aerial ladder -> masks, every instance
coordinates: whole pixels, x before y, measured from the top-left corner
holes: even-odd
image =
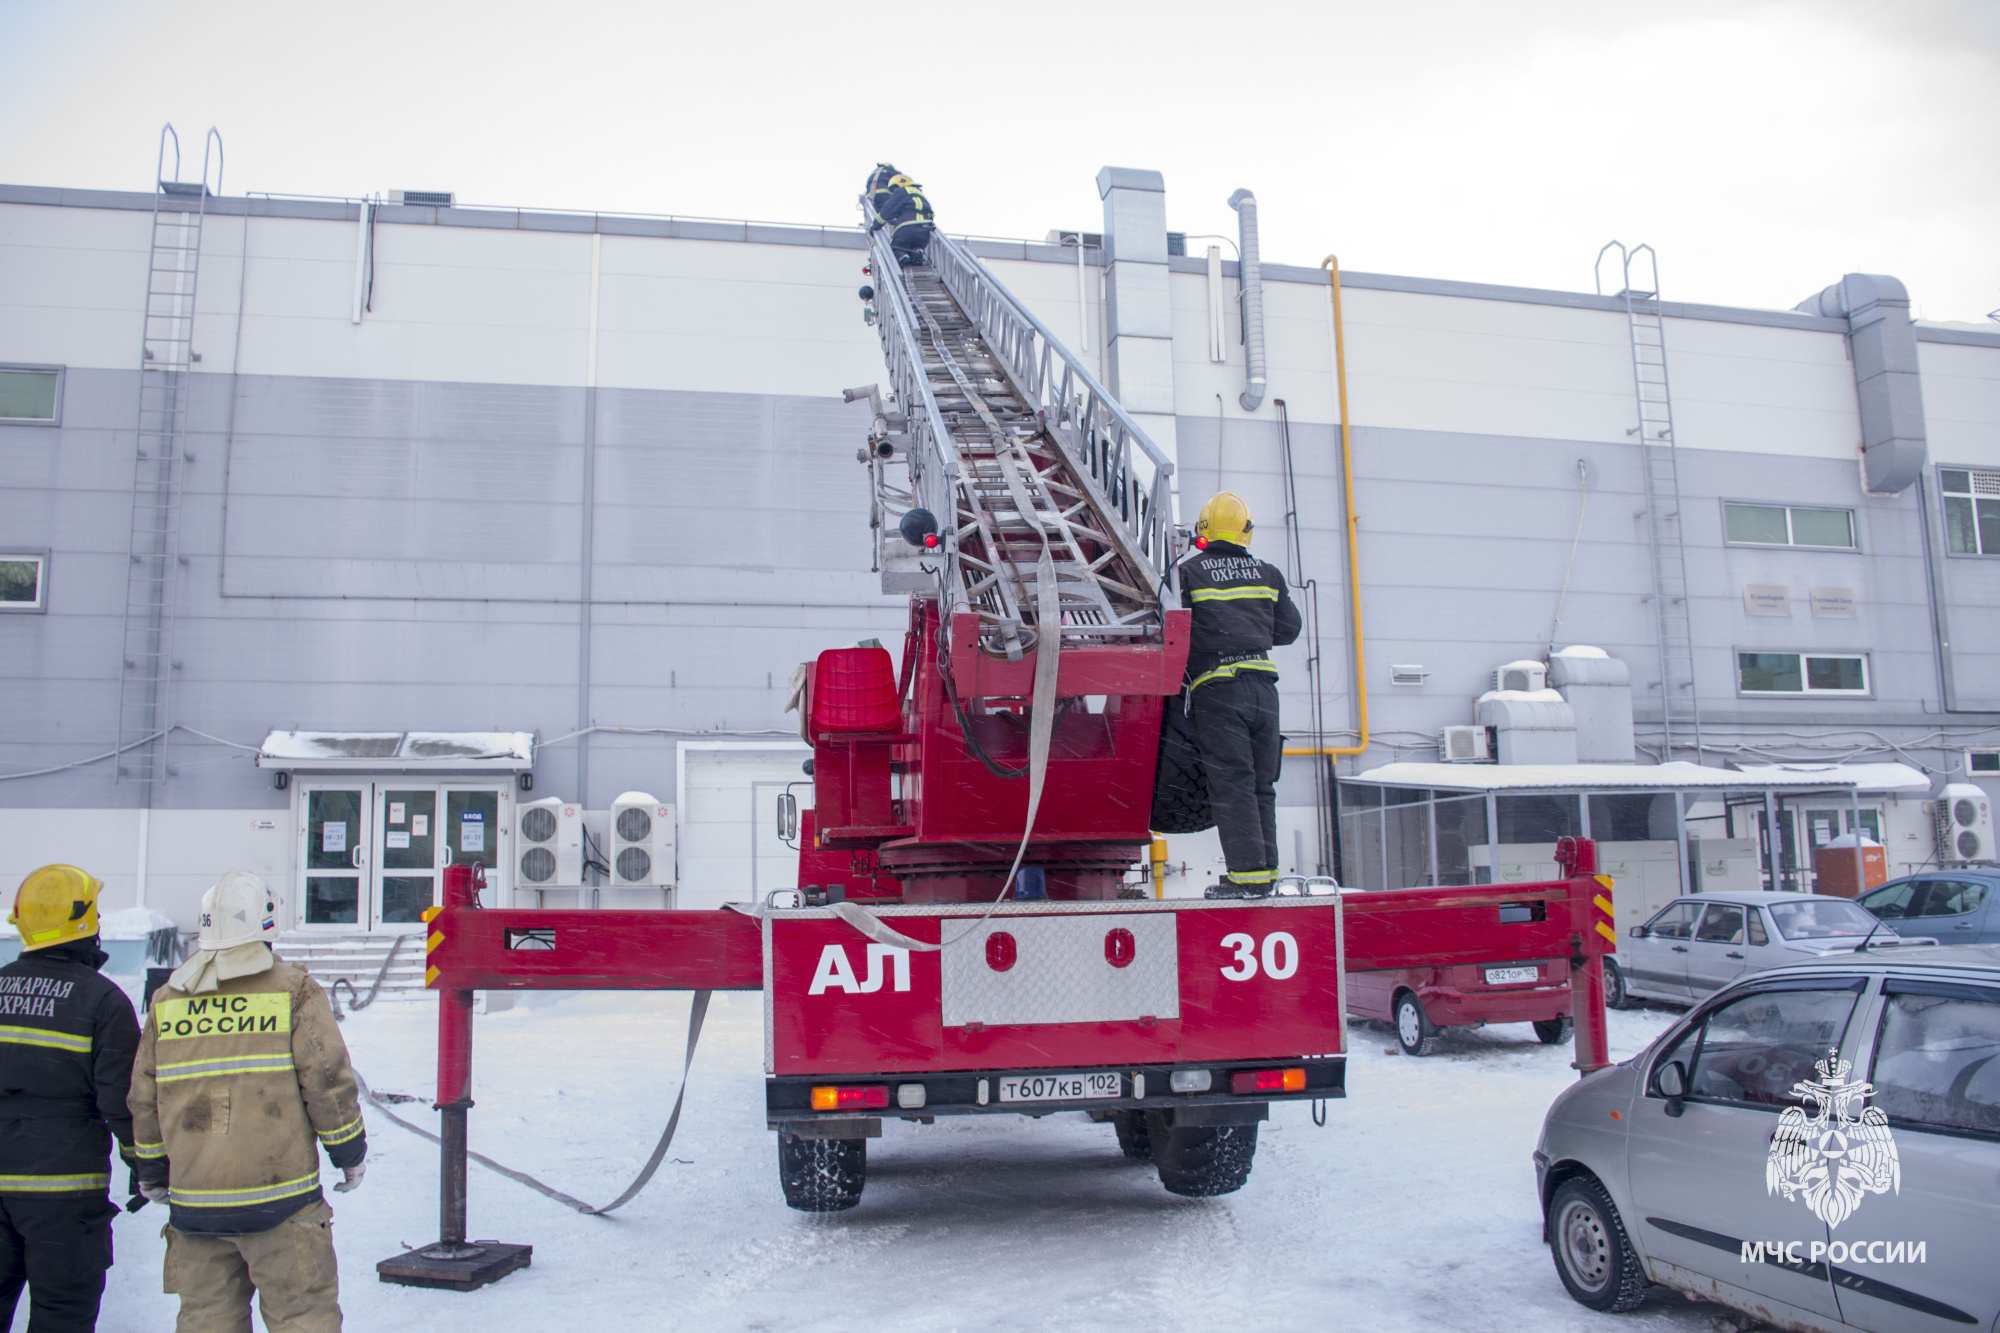
[[[446,868],[441,905],[428,913],[427,984],[439,992],[440,1242],[377,1265],[384,1280],[468,1290],[527,1263],[531,1246],[465,1239],[473,992],[517,988],[694,990],[696,1022],[716,989],[764,995],[766,1108],[787,1204],[833,1212],[858,1203],[883,1119],[1079,1111],[1112,1126],[1126,1155],[1152,1161],[1168,1191],[1209,1196],[1242,1188],[1272,1105],[1345,1097],[1347,972],[1558,957],[1571,961],[1578,1070],[1606,1066],[1602,956],[1615,946],[1610,889],[1588,840],[1565,839],[1556,852],[1566,876],[1546,883],[1422,888],[1357,894],[1295,875],[1262,900],[1156,899],[1126,881],[1148,843],[1162,711],[1180,704],[1190,615],[1177,604],[1170,461],[1077,358],[958,240],[936,234],[927,265],[900,267],[883,230],[872,239],[861,295],[883,347],[889,385],[848,391],[874,409],[865,445],[877,566],[887,590],[910,596],[900,662],[880,645],[826,649],[802,672],[798,726],[812,749],[810,810],[781,799],[778,821],[800,846],[798,885],[716,910],[606,911],[481,906],[477,866]]]

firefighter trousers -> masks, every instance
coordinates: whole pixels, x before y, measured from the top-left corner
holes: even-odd
[[[176,1333],[252,1333],[250,1302],[254,1293],[268,1333],[339,1333],[343,1321],[337,1301],[337,1264],[331,1238],[332,1209],[322,1200],[306,1207],[268,1231],[237,1235],[198,1235],[163,1227],[168,1246],[164,1269],[164,1291],[181,1296]]]
[[[88,1333],[96,1327],[106,1272],[112,1261],[111,1221],[120,1211],[103,1195],[33,1195],[0,1192],[0,1329],[10,1329],[24,1284],[29,1294],[28,1333]]]
[[[1282,755],[1277,684],[1271,672],[1244,671],[1203,684],[1192,694],[1192,717],[1206,775],[1211,807],[1230,877],[1242,883],[1269,883],[1275,878],[1278,858],[1274,792]]]
[[[906,223],[896,227],[891,240],[892,251],[899,264],[905,267],[920,265],[926,263],[926,253],[934,228],[934,223]]]

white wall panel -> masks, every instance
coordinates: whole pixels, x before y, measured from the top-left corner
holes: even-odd
[[[1919,354],[1930,457],[1935,462],[2000,467],[2000,349],[1949,344],[1919,343]]]
[[[130,368],[139,362],[141,302],[146,281],[149,213],[25,205],[0,205],[0,360],[100,368]]]
[[[1857,457],[1860,435],[1853,369],[1842,334],[1698,320],[1669,319],[1666,335],[1676,429],[1682,447],[1848,460]]]

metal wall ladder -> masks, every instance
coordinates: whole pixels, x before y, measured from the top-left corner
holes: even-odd
[[[1604,258],[1615,250],[1620,264],[1618,292],[1628,320],[1638,424],[1626,433],[1638,436],[1647,508],[1645,513],[1653,573],[1652,607],[1659,654],[1661,704],[1665,738],[1661,761],[1673,760],[1675,749],[1693,748],[1698,763],[1702,748],[1698,694],[1695,677],[1689,593],[1675,435],[1655,250],[1647,243],[1628,248],[1614,239],[1599,250],[1597,293],[1604,295]]]
[[[117,723],[116,780],[151,785],[166,778],[164,731],[168,724],[176,573],[184,558],[179,548],[180,496],[187,461],[186,442],[192,393],[192,340],[202,232],[213,162],[215,195],[221,191],[223,143],[213,127],[205,140],[202,176],[198,182],[180,181],[180,148],[175,130],[169,124],[162,129],[157,167],[142,338],[127,582],[121,641],[122,658]],[[165,154],[170,142],[176,157],[173,178],[165,175]]]
[[[1017,659],[1036,644],[1038,563],[1046,548],[1055,573],[1065,643],[1127,643],[1162,632],[1163,591],[1171,585],[1165,490],[1172,466],[1077,362],[966,250],[941,233],[932,239],[930,264],[903,268],[878,232],[871,258],[881,330],[897,403],[910,440],[901,451],[913,474],[910,490],[877,497],[883,501],[915,500],[937,516],[952,600],[978,613],[985,650]],[[1136,451],[1148,465],[1143,483],[1132,459]]]

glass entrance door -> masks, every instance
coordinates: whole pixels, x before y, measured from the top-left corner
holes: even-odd
[[[422,912],[436,900],[441,841],[437,824],[438,790],[434,787],[415,788],[377,787],[375,805],[382,864],[376,891],[371,897],[371,930],[406,932],[422,929]]]
[[[364,885],[368,875],[367,851],[371,826],[367,816],[372,790],[371,784],[324,786],[301,784],[306,817],[301,821],[301,864],[304,893],[298,922],[306,929],[360,929]]]

